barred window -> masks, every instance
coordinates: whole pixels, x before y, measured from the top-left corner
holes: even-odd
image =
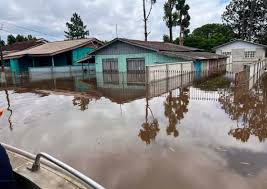
[[[231,56],[231,52],[222,52],[223,55],[227,56]]]
[[[245,51],[245,58],[254,58],[256,53],[255,51]]]

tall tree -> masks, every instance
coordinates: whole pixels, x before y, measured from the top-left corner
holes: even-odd
[[[178,0],[167,0],[169,1],[165,2],[164,7],[164,15],[163,20],[165,21],[166,25],[169,29],[169,41],[172,42],[173,40],[173,26],[174,28],[177,24],[178,18],[178,13],[175,8],[177,1]],[[165,39],[167,39],[166,37]]]
[[[188,27],[190,26],[190,22],[191,18],[189,14],[190,5],[186,4],[186,0],[178,0],[177,5],[176,3],[176,8],[178,12],[178,24],[176,24],[180,26],[179,44],[182,45],[184,45],[184,38],[189,32],[189,31]]]
[[[65,31],[65,37],[68,39],[82,39],[87,37],[85,36],[89,36],[89,30],[86,29],[87,27],[83,22],[80,16],[76,13],[74,13],[69,23],[68,21],[66,24],[68,31]]]
[[[267,22],[266,13],[266,0],[232,0],[228,6],[226,7],[226,11],[223,13],[222,18],[225,24],[229,25],[234,31],[237,35],[238,38],[245,40],[253,41],[257,41],[259,37],[263,32],[265,26]]]
[[[11,34],[7,36],[7,42],[9,45],[15,43],[16,41],[16,37]]]
[[[144,33],[145,37],[145,41],[149,40],[148,39],[148,36],[149,34],[147,30],[147,23],[152,10],[153,6],[156,2],[156,0],[147,0],[143,0],[143,7],[144,23],[144,31],[145,29]],[[147,13],[146,7],[147,1],[149,1],[150,5],[150,8],[148,14]]]

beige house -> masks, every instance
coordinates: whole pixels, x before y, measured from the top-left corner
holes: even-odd
[[[266,54],[267,46],[265,45],[260,44],[246,41],[238,39],[219,46],[214,48],[214,49],[218,55],[224,55],[228,56],[227,63],[231,65],[232,71],[237,72],[237,71],[241,71],[243,69],[244,65],[249,64],[256,61],[265,59],[266,58]]]

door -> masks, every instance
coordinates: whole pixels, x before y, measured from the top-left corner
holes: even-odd
[[[118,59],[103,59],[102,62],[103,72],[106,73],[117,73],[119,72],[118,67]]]
[[[201,79],[201,66],[202,62],[198,60],[194,63],[195,71],[195,75],[197,80]]]

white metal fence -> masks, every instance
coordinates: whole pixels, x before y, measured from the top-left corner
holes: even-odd
[[[163,63],[159,64],[155,64],[147,66],[146,67],[146,72],[147,82],[163,80],[164,79],[171,78],[183,74],[181,73],[192,72],[193,70],[193,68],[194,66],[192,61],[188,61],[188,62],[167,63],[168,64]]]

